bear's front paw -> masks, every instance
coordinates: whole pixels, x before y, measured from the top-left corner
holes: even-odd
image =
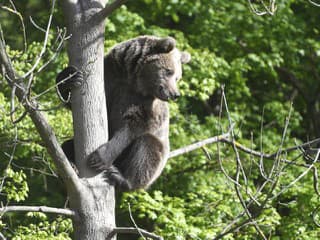
[[[89,167],[98,171],[102,171],[106,169],[105,165],[98,151],[97,150],[95,151],[89,155],[87,159],[87,163]]]
[[[67,102],[70,100],[70,94],[72,89],[77,88],[81,86],[83,82],[83,73],[73,66],[69,66],[59,73],[56,79],[57,86],[57,90],[62,101]]]

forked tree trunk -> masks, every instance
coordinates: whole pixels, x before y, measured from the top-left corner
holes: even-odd
[[[80,173],[83,188],[79,192],[73,193],[69,193],[71,208],[76,211],[77,215],[73,222],[75,235],[75,239],[86,239],[90,240],[111,239],[107,237],[115,226],[115,206],[114,187],[109,185],[99,176],[87,167],[85,160],[88,155],[99,146],[108,140],[107,113],[106,106],[103,69],[104,47],[105,21],[97,18],[97,14],[105,5],[105,0],[64,0],[64,14],[66,21],[68,32],[72,35],[68,43],[69,65],[75,66],[83,73],[84,79],[84,83],[81,88],[73,90],[72,95],[72,107],[74,131],[76,164]]]

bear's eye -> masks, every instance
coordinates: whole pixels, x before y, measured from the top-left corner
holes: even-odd
[[[167,76],[172,76],[174,74],[174,70],[170,69],[165,69],[165,72]]]

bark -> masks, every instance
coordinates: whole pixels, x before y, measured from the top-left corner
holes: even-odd
[[[116,239],[107,237],[115,227],[115,204],[114,187],[104,181],[101,174],[97,176],[95,172],[88,168],[85,161],[87,156],[98,147],[108,140],[107,113],[104,86],[103,61],[104,59],[104,44],[105,22],[103,18],[97,17],[99,12],[104,9],[105,1],[70,0],[64,2],[64,14],[67,21],[67,30],[72,36],[68,43],[69,64],[78,68],[83,74],[85,83],[78,89],[73,89],[71,100],[74,130],[76,164],[80,174],[82,185],[82,189],[73,196],[70,196],[70,207],[78,213],[73,222],[74,228],[75,239]]]
[[[13,91],[25,108],[35,125],[56,166],[60,176],[63,180],[67,188],[71,209],[67,213],[73,216],[74,234],[74,239],[115,239],[114,233],[115,225],[115,204],[114,187],[109,185],[103,178],[102,174],[98,175],[87,167],[85,160],[90,153],[108,140],[107,113],[105,95],[103,67],[104,53],[104,31],[105,27],[104,20],[112,11],[124,3],[124,0],[116,0],[105,8],[105,0],[64,0],[64,10],[67,21],[67,27],[71,36],[68,49],[70,64],[76,67],[83,72],[85,84],[79,89],[72,90],[72,104],[74,123],[76,158],[76,164],[80,173],[80,179],[75,173],[62,150],[51,127],[43,115],[32,106],[37,106],[35,100],[31,103],[23,101],[29,89],[19,80],[24,78],[17,75],[6,52],[4,41],[0,33],[0,62],[1,72],[7,80]],[[42,206],[38,211],[44,210]],[[50,208],[46,210],[54,211]]]

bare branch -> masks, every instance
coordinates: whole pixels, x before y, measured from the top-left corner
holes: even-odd
[[[302,178],[311,170],[314,169],[314,164],[318,161],[320,153],[320,149],[318,149],[316,157],[315,156],[314,160],[310,166],[302,173],[297,177],[290,183],[286,186],[281,189],[278,193],[274,195],[271,199],[274,199],[281,195],[281,194],[287,190],[295,184]]]
[[[135,230],[136,228],[138,232],[141,237],[145,240],[146,240],[144,236],[140,230],[139,229],[132,215],[130,203],[128,203],[128,207],[130,218],[133,224],[134,224]]]
[[[3,214],[7,213],[8,212],[35,212],[52,213],[65,215],[70,217],[74,217],[75,216],[75,212],[69,209],[57,208],[50,207],[44,206],[6,206],[8,207],[4,207],[0,208],[0,213]]]
[[[170,152],[168,158],[171,158],[184,154],[200,148],[201,148],[206,145],[222,141],[229,137],[230,135],[230,133],[226,133],[224,134],[206,139],[189,145],[175,150]]]
[[[185,146],[175,150],[171,151],[168,158],[173,158],[198,149],[210,144],[219,142],[223,142],[232,145],[234,144],[238,149],[239,150],[245,153],[247,153],[254,156],[266,159],[271,160],[275,159],[277,154],[279,154],[278,151],[273,153],[269,154],[254,150],[245,146],[234,140],[234,141],[230,140],[229,138],[230,134],[226,133],[218,136],[216,136],[202,140],[198,142]],[[315,144],[320,142],[320,138],[319,138],[312,140],[299,145],[294,146],[284,149],[282,149],[282,152],[291,152],[299,149],[305,147]],[[290,161],[285,159],[281,159],[281,161],[289,164],[293,164],[302,167],[309,167],[309,165],[307,164],[295,164]]]
[[[311,0],[308,0],[311,4],[315,6],[320,7],[320,3],[317,3]]]
[[[13,145],[11,154],[8,154],[9,160],[8,164],[7,165],[6,169],[10,168],[10,166],[12,163],[14,155],[16,150],[17,144],[16,140],[18,139],[18,133],[16,125],[14,129],[15,131],[15,135],[14,140],[15,140]],[[7,176],[7,174],[5,174],[0,184],[0,191],[2,191],[2,190],[5,180]]]
[[[318,196],[320,196],[319,188],[318,183],[318,174],[317,169],[314,165],[312,168],[313,172],[313,186],[315,191]]]
[[[314,224],[318,227],[320,227],[320,224],[318,218],[320,206],[319,206],[315,208],[312,213],[312,216]]]
[[[234,142],[235,142],[235,135],[232,127],[231,126],[233,125],[230,113],[228,107],[227,101],[224,90],[224,87],[222,87],[222,97],[225,107],[227,114],[228,119],[231,130],[232,147],[236,157],[236,176],[235,181],[239,184],[234,184],[236,194],[246,214],[250,220],[250,223],[252,223],[254,227],[261,237],[265,240],[267,239],[257,223],[253,220],[256,217],[251,214],[248,203],[247,205],[240,190],[241,185],[240,184],[240,175],[242,172],[242,177],[244,181],[245,186],[248,186],[246,174],[242,165],[238,149]],[[250,196],[253,201],[258,202],[255,198]]]
[[[278,153],[278,152],[267,154],[262,152],[256,151],[245,146],[236,141],[234,141],[234,143],[239,150],[252,155],[258,157],[269,159],[274,159]],[[299,149],[305,147],[309,146],[313,144],[318,143],[320,142],[320,138],[319,138],[312,140],[299,145],[287,148],[282,150],[281,152],[291,152]],[[221,138],[221,142],[226,142],[224,143],[232,144],[232,141],[226,138],[222,139]]]
[[[151,238],[157,240],[163,240],[163,238],[162,237],[149,232],[143,229],[139,228],[138,229],[133,227],[118,227],[114,228],[110,235],[109,234],[108,238],[114,237],[113,236],[118,233],[121,234],[140,234],[140,233],[145,237]]]
[[[6,239],[2,233],[0,231],[0,239],[2,240],[6,240]]]
[[[253,3],[253,1],[252,0],[248,0],[249,6],[252,12],[257,15],[260,16],[268,14],[270,15],[274,15],[275,11],[276,13],[277,8],[276,4],[276,0],[269,0],[269,4],[267,6],[264,1],[265,0],[258,0],[259,3],[256,3],[262,5],[263,10],[258,10]],[[256,0],[255,2],[257,2]]]
[[[98,21],[102,21],[106,18],[114,11],[128,1],[129,0],[116,0],[111,3],[106,5],[101,11],[97,13],[95,17],[96,17]]]
[[[67,35],[67,31],[64,27],[63,29],[58,29],[58,35],[57,37],[54,46],[58,41],[58,45],[54,51],[54,53],[51,58],[38,69],[37,73],[41,72],[44,69],[57,57],[61,50],[63,46],[63,43],[70,38],[70,35]]]
[[[118,227],[114,228],[112,232],[109,234],[108,239],[113,237],[114,235],[118,233],[123,234],[123,233],[136,234],[140,235],[143,239],[150,238],[158,240],[162,240],[164,239],[160,236],[156,235],[138,227],[132,215],[130,204],[128,204],[128,208],[130,216],[130,218],[134,225],[134,227]]]
[[[53,15],[55,6],[55,0],[52,1],[51,11],[49,17],[49,18],[47,26],[44,40],[42,49],[34,64],[29,70],[29,71],[22,76],[22,78],[26,78],[27,77],[32,73],[33,73],[35,69],[38,65],[40,62],[40,61],[46,50],[46,47],[48,42],[50,29]]]
[[[38,25],[33,19],[31,16],[29,18],[31,23],[33,24],[35,28],[36,28],[44,33],[46,33],[46,30]]]
[[[45,118],[40,112],[36,111],[29,104],[23,103],[24,107],[29,114],[47,148],[49,153],[54,161],[57,168],[61,177],[64,181],[67,187],[71,190],[79,189],[80,187],[79,179],[62,150],[57,140],[53,130]],[[22,82],[18,83],[14,80],[18,78],[18,77],[8,56],[6,52],[5,45],[2,38],[0,38],[0,66],[3,71],[2,72],[3,76],[8,80],[8,84],[12,87],[17,86],[15,93],[21,103],[23,100],[27,90]],[[32,103],[37,106],[37,104],[34,100]]]
[[[6,6],[0,5],[0,9],[1,7],[2,9],[12,13],[18,16],[19,19],[21,23],[23,34],[24,50],[23,49],[24,53],[27,49],[27,46],[26,33],[24,21],[22,16],[20,12],[18,12],[14,5],[13,1],[10,0],[10,4],[12,5],[12,8],[10,8]]]

